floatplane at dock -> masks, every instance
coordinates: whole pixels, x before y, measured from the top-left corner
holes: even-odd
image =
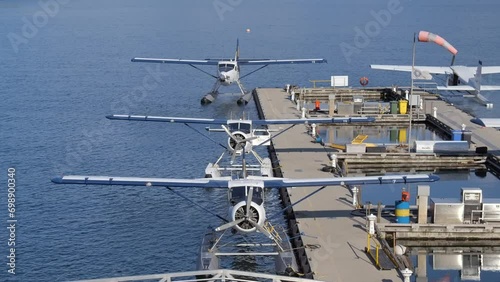
[[[222,172],[233,171],[242,171],[242,166],[235,162],[235,158],[243,156],[243,150],[246,155],[253,154],[259,165],[246,164],[246,171],[252,171],[258,170],[262,176],[272,176],[272,165],[269,158],[263,158],[257,154],[253,147],[260,146],[269,146],[272,139],[299,124],[349,124],[370,123],[376,120],[372,117],[330,117],[295,119],[283,119],[253,120],[244,118],[238,119],[214,119],[182,117],[151,116],[139,115],[115,115],[106,116],[107,119],[115,120],[157,122],[174,123],[182,123],[202,136],[224,148],[225,150],[220,156],[215,163],[209,163],[205,171],[205,177],[222,177]],[[227,145],[218,143],[208,136],[193,128],[190,124],[199,124],[220,126],[220,128],[213,128],[207,127],[206,130],[210,132],[225,132],[228,136]],[[230,156],[230,166],[223,167],[220,163],[227,151]],[[266,127],[269,125],[288,125],[288,127],[277,130],[271,130]],[[279,132],[273,136],[270,132]]]
[[[240,138],[236,138],[237,131],[229,131],[230,125],[238,125],[237,130],[244,128],[251,129],[249,121],[239,120],[234,123],[203,119],[193,122],[226,125],[221,128],[229,134],[229,141],[234,143],[234,151],[241,150],[242,158],[242,173],[228,177],[213,176],[209,178],[186,179],[180,178],[111,177],[105,176],[70,175],[55,178],[51,181],[57,184],[139,186],[148,188],[157,187],[164,187],[197,207],[221,220],[222,224],[215,228],[209,228],[203,237],[203,241],[197,261],[197,270],[213,270],[219,268],[219,260],[220,256],[237,255],[242,253],[224,253],[218,250],[221,240],[228,230],[241,234],[260,233],[271,240],[270,244],[251,243],[244,247],[256,247],[269,246],[275,249],[271,252],[245,252],[245,256],[271,255],[276,257],[276,272],[292,276],[299,274],[295,255],[288,236],[286,230],[275,226],[270,223],[271,219],[282,216],[284,212],[297,204],[322,190],[328,186],[349,185],[431,182],[439,180],[438,176],[425,174],[405,175],[394,175],[355,177],[299,178],[283,178],[270,176],[256,176],[248,175],[245,157],[246,153],[245,146],[252,138],[249,131],[241,132]],[[224,217],[197,203],[174,188],[187,189],[219,188],[227,190],[228,216]],[[286,206],[277,213],[268,217],[264,207],[265,197],[264,188],[294,188],[305,187],[310,192],[297,202]],[[313,121],[320,122],[334,122],[332,118],[325,119],[297,120],[252,121],[258,124],[272,123],[276,124],[289,123],[299,124]],[[138,116],[136,120],[147,120],[177,122],[188,122],[187,118],[153,117]],[[113,116],[119,119],[133,119],[133,116]],[[340,119],[342,123],[351,119]]]
[[[285,64],[307,64],[326,63],[327,61],[321,58],[305,59],[248,59],[240,58],[239,41],[237,40],[235,58],[203,59],[178,59],[156,58],[141,58],[137,57],[130,60],[133,62],[160,63],[171,64],[181,64],[188,65],[216,79],[215,83],[212,88],[201,100],[201,104],[208,104],[214,102],[218,94],[220,86],[228,86],[232,84],[237,84],[240,90],[241,95],[237,102],[239,104],[247,104],[251,97],[251,92],[247,92],[244,88],[241,79],[250,75],[270,65]],[[240,66],[244,65],[255,66],[260,66],[260,67],[240,77]],[[217,71],[215,75],[210,74],[204,70],[197,67],[199,65],[203,66],[212,65],[217,66]]]

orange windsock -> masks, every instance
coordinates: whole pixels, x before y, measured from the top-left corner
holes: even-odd
[[[458,52],[456,48],[455,48],[449,43],[444,39],[438,35],[425,31],[420,31],[418,37],[418,41],[423,42],[433,42],[447,49],[447,50],[455,56]]]

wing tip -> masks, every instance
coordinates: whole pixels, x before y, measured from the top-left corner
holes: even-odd
[[[51,179],[52,182],[56,184],[62,184],[63,182],[63,181],[62,177],[55,177]]]
[[[430,174],[429,177],[429,179],[433,182],[435,182],[440,180],[440,177],[434,174]]]

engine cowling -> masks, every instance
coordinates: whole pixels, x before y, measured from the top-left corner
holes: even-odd
[[[256,202],[251,202],[249,217],[250,220],[261,226],[263,226],[266,220],[266,216],[264,207],[255,203]],[[246,201],[241,201],[229,209],[229,216],[233,222],[246,217]],[[245,220],[238,224],[233,227],[241,232],[246,233],[255,232],[256,230],[255,226],[248,220]]]
[[[244,140],[248,138],[248,137],[245,133],[238,131],[232,133],[233,136],[236,140],[230,137],[228,139],[228,145],[231,151],[236,153],[237,155],[241,154],[243,149],[244,149],[246,153],[250,153],[252,149],[252,142],[250,141],[243,141]],[[238,142],[235,140],[241,141],[242,141],[238,146]]]

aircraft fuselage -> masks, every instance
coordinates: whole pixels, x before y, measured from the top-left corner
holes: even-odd
[[[219,61],[217,67],[217,75],[219,79],[221,85],[228,86],[238,81],[239,79],[239,67],[236,61]]]

